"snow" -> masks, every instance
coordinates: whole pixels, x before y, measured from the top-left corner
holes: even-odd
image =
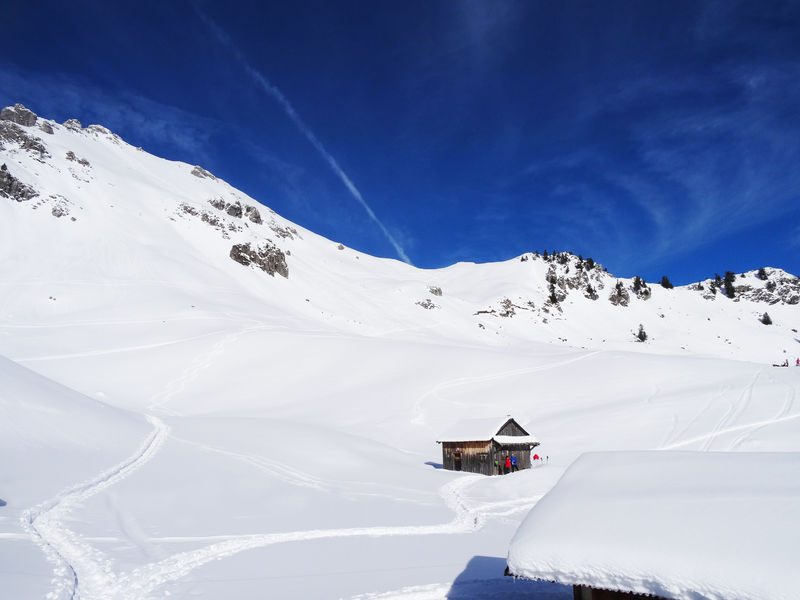
[[[495,435],[492,439],[502,445],[525,444],[538,445],[539,443],[538,439],[534,436],[529,435],[525,436]]]
[[[594,302],[574,288],[558,309],[546,306],[548,264],[538,257],[425,270],[339,246],[279,216],[224,181],[192,176],[193,165],[160,159],[98,129],[73,130],[55,123],[53,135],[23,127],[41,139],[50,156],[41,157],[7,143],[0,154],[10,173],[40,192],[26,203],[0,197],[0,451],[4,459],[0,487],[0,590],[13,598],[71,597],[108,600],[175,597],[300,598],[403,597],[505,597],[510,588],[523,597],[571,598],[570,588],[502,578],[508,544],[522,519],[581,453],[599,450],[800,451],[799,369],[768,366],[797,353],[798,306],[703,296],[698,290],[653,288],[650,300],[632,299],[629,307],[612,306],[606,298],[616,278],[597,271],[601,298]],[[510,413],[533,429],[550,463],[499,478],[444,472],[437,437],[459,418],[497,420]],[[268,241],[287,253],[288,279],[235,263],[229,256],[232,244]],[[208,204],[216,198],[259,208],[264,224],[232,217]],[[183,205],[221,220],[220,229],[185,211]],[[651,338],[642,345],[632,337],[641,322]],[[501,317],[505,298],[517,307],[513,316]],[[85,167],[65,158],[69,150],[90,163]],[[767,309],[775,324],[766,327],[757,318]],[[70,214],[57,218],[50,212],[60,202]],[[751,272],[741,282],[764,287]],[[427,299],[438,306],[427,311],[415,303]],[[772,282],[787,276],[768,268]],[[431,296],[429,286],[441,286],[442,296]]]
[[[800,453],[598,452],[582,455],[528,515],[512,541],[508,557],[509,570],[517,576],[672,598],[698,598],[741,600],[796,598],[797,592],[797,569],[800,559]]]
[[[501,418],[465,419],[458,421],[450,427],[438,437],[437,442],[483,441],[487,441],[501,437],[512,437],[510,436],[497,436],[498,431],[513,417],[506,416]],[[525,441],[520,439],[520,444]]]

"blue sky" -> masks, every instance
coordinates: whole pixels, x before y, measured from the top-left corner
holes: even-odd
[[[336,241],[379,256],[404,257],[421,267],[438,267],[462,260],[504,260],[530,250],[561,249],[593,256],[616,274],[656,280],[666,273],[676,283],[772,264],[800,274],[800,2],[524,2],[435,0],[370,2],[32,2],[4,2],[4,49],[0,57],[0,103],[22,102],[44,116],[101,123],[157,155],[202,165],[290,219]]]

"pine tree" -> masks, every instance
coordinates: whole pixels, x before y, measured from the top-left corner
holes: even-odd
[[[638,331],[635,335],[635,336],[639,342],[645,342],[648,338],[648,336],[644,329],[642,324],[640,324],[639,327]]]
[[[558,304],[558,298],[556,294],[555,289],[554,283],[551,282],[549,288],[549,296],[548,300],[551,304],[555,305]]]
[[[771,317],[769,316],[767,312],[765,312],[762,316],[760,320],[760,322],[764,324],[765,325],[771,325],[772,323]]]
[[[768,276],[766,272],[764,267],[762,267],[758,269],[757,276],[759,279],[766,281],[768,278]]]
[[[667,276],[663,275],[661,281],[661,286],[665,288],[666,289],[673,289],[674,287]]]
[[[735,281],[735,274],[730,271],[726,271],[724,279],[724,291],[727,297],[731,298],[735,298],[735,289],[733,285]]]
[[[634,292],[640,292],[642,288],[642,281],[641,279],[638,275],[634,277],[633,284],[633,288]]]
[[[543,260],[548,261],[549,259],[548,251],[545,249],[543,252],[542,256]]]
[[[595,262],[591,257],[587,257],[584,262],[586,270],[588,271],[592,270],[595,266]]]

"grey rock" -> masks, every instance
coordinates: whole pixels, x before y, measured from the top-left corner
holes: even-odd
[[[243,214],[243,211],[241,203],[237,201],[235,204],[231,204],[227,205],[226,209],[226,213],[232,217],[241,218]]]
[[[225,210],[227,206],[226,202],[221,198],[213,198],[208,201],[211,206],[219,210]]]
[[[68,119],[62,124],[67,128],[73,131],[78,131],[78,132],[82,131],[82,125],[79,120],[75,119]]]
[[[29,200],[39,195],[33,188],[25,184],[13,176],[9,171],[7,166],[4,163],[0,168],[0,196],[14,200],[18,202]]]
[[[285,239],[294,239],[295,236],[300,237],[296,229],[292,227],[280,227],[274,220],[269,223],[270,229],[279,237]]]
[[[69,215],[69,211],[67,207],[62,205],[56,205],[52,207],[51,212],[52,215],[58,218]]]
[[[211,179],[212,180],[217,180],[217,178],[210,172],[203,168],[199,166],[194,166],[191,172],[191,174],[199,178]]]
[[[41,121],[39,125],[40,130],[47,134],[53,135],[54,131],[54,130],[51,124],[45,121]]]
[[[262,219],[258,209],[252,206],[245,206],[245,214],[250,221],[256,224],[262,224]]]
[[[183,212],[193,216],[197,216],[199,213],[197,209],[185,203],[181,203],[180,207]]]
[[[426,299],[421,301],[417,301],[415,304],[427,310],[431,310],[439,307],[429,299]]]
[[[230,252],[230,257],[235,261],[243,265],[248,266],[253,265],[272,276],[277,273],[285,278],[288,278],[289,273],[285,255],[277,246],[270,242],[264,242],[260,246],[253,248],[250,243],[240,244],[233,245]]]
[[[435,286],[429,286],[428,289],[430,294],[440,297],[442,296],[442,291],[441,287]]]
[[[66,152],[66,159],[73,162],[77,160],[76,156],[72,150]]]
[[[37,121],[37,115],[21,104],[16,104],[12,107],[4,107],[0,113],[0,120],[9,121],[25,127],[31,127],[35,125]]]
[[[628,291],[619,282],[614,288],[611,293],[609,297],[609,301],[616,306],[623,306],[627,307],[630,302],[630,295]]]
[[[32,153],[38,153],[40,159],[48,155],[45,147],[41,139],[29,134],[17,124],[10,121],[0,121],[0,149],[4,147],[5,143],[14,144],[18,144],[22,149]]]

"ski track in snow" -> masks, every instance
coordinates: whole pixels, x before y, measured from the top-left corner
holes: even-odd
[[[233,536],[220,542],[198,549],[177,554],[159,562],[141,567],[120,578],[118,594],[110,597],[124,599],[145,598],[160,586],[184,577],[192,571],[210,562],[229,557],[244,551],[285,543],[348,537],[390,537],[465,534],[479,530],[489,517],[497,517],[529,509],[540,497],[470,506],[463,494],[464,490],[483,478],[478,475],[464,475],[442,487],[440,493],[449,508],[456,513],[450,522],[438,525],[367,527],[310,530],[254,535]]]
[[[776,416],[772,418],[741,424],[734,424],[744,413],[751,404],[754,389],[764,369],[760,369],[743,390],[737,402],[731,402],[727,410],[711,432],[679,440],[659,448],[661,450],[673,450],[701,442],[701,451],[709,451],[714,442],[722,436],[735,433],[741,433],[725,450],[734,450],[740,446],[756,431],[769,426],[794,420],[800,418],[800,413],[791,414],[796,394],[795,387],[786,385],[789,389],[786,400]],[[692,424],[711,407],[716,398],[692,420],[682,433],[688,431]]]
[[[601,352],[601,351],[582,353],[577,356],[571,355],[568,359],[546,364],[475,376],[458,378],[439,383],[430,390],[419,397],[413,406],[411,422],[415,424],[424,424],[424,405],[427,400],[445,390],[471,384],[488,382],[506,378],[549,370],[569,365],[575,362],[587,359]]]
[[[24,528],[35,542],[41,546],[47,558],[56,564],[53,589],[47,595],[47,599],[66,598],[73,599],[82,598],[86,600],[107,598],[104,590],[111,587],[116,579],[108,559],[65,526],[63,521],[74,507],[129,476],[152,459],[168,437],[170,428],[157,417],[147,416],[154,428],[140,448],[132,455],[122,462],[92,479],[76,485],[60,493],[54,497],[24,512],[21,520]]]
[[[122,462],[92,479],[69,488],[50,499],[24,512],[21,519],[23,527],[35,542],[41,546],[48,559],[55,563],[54,587],[48,595],[48,599],[62,598],[91,600],[112,598],[108,591],[117,588],[117,577],[112,570],[110,560],[66,527],[62,522],[72,508],[129,476],[152,459],[169,436],[170,428],[160,418],[150,415],[144,415],[154,428],[139,450]],[[263,328],[263,323],[230,334],[212,347],[210,351],[195,358],[189,366],[160,393],[151,400],[149,408],[164,411],[164,404],[175,395],[184,390],[187,383],[193,379],[210,364],[213,357],[221,353],[227,343],[251,331]]]

